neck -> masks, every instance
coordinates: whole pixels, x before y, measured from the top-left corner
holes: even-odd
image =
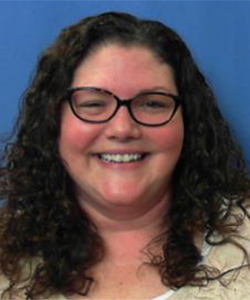
[[[162,232],[163,228],[163,219],[167,212],[169,199],[164,198],[147,209],[140,209],[141,213],[135,213],[130,215],[122,213],[125,211],[121,208],[122,212],[119,214],[117,209],[116,214],[110,212],[106,214],[106,211],[101,211],[92,206],[85,203],[83,207],[86,212],[97,228],[104,242],[106,255],[106,261],[132,262],[137,261],[142,259],[141,252],[152,240]]]
[[[168,209],[169,203],[169,197],[164,196],[160,201],[143,207],[126,207],[122,206],[103,208],[92,205],[90,201],[80,201],[82,207],[89,217],[91,219],[98,229],[100,234],[116,233],[138,231],[159,230],[162,225],[163,218],[166,214]]]

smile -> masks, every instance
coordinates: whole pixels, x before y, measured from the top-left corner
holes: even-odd
[[[140,153],[137,153],[133,154],[98,154],[98,157],[102,160],[106,162],[113,163],[127,163],[136,162],[142,160],[145,156],[145,154]]]

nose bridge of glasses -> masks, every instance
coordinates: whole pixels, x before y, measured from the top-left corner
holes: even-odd
[[[118,105],[118,107],[124,106],[128,108],[129,110],[130,108],[131,102],[135,99],[133,98],[122,99],[116,96],[114,97],[116,98]]]
[[[121,107],[126,107],[131,118],[134,120],[136,118],[134,118],[131,106],[131,102],[133,101],[135,97],[132,98],[122,99],[116,96],[114,96],[117,102],[117,108],[115,114],[119,111]]]

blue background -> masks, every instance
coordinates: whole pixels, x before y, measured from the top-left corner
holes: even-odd
[[[166,23],[176,30],[182,36],[189,46],[198,64],[210,83],[216,95],[223,114],[229,122],[234,133],[244,151],[250,168],[250,131],[249,127],[250,111],[250,2],[245,1],[119,1],[9,1],[0,1],[0,137],[6,136],[11,130],[18,112],[18,107],[21,96],[27,87],[35,68],[38,58],[43,50],[52,43],[62,29],[86,16],[112,10],[130,12],[142,17],[157,19]]]

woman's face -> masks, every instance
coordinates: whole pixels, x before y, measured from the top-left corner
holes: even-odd
[[[159,127],[147,127],[136,123],[131,117],[126,107],[121,107],[113,119],[106,123],[98,124],[93,124],[82,121],[73,114],[69,105],[66,101],[62,109],[61,130],[59,141],[59,148],[60,154],[75,185],[77,195],[81,205],[108,212],[110,210],[127,212],[140,211],[147,211],[162,200],[167,199],[171,191],[171,180],[173,172],[179,159],[182,148],[184,135],[183,121],[181,109],[179,108],[173,119],[167,124]],[[122,99],[128,99],[143,91],[156,91],[169,92],[174,94],[178,93],[171,68],[164,64],[147,48],[136,46],[127,47],[113,44],[103,46],[95,51],[79,65],[75,72],[72,87],[79,87],[88,86],[106,89]],[[101,158],[100,154],[143,154],[147,155],[139,161],[118,163],[105,161]]]

